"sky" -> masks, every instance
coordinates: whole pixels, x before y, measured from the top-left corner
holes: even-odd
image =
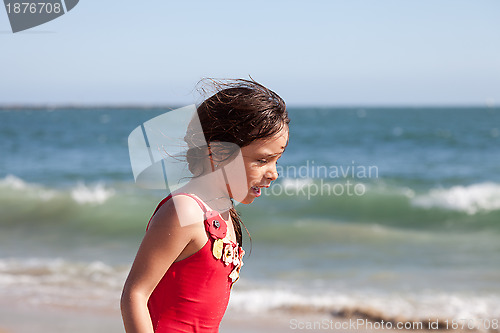
[[[141,105],[186,105],[197,101],[196,85],[203,77],[226,78],[252,78],[277,92],[292,106],[469,105],[500,105],[500,0],[414,0],[246,1],[145,1],[115,0],[97,1],[81,0],[73,10],[50,22],[23,32],[12,34],[5,9],[0,7],[0,105],[26,104]]]

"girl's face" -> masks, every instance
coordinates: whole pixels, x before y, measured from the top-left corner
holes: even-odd
[[[257,140],[246,146],[241,148],[241,152],[245,174],[239,173],[239,179],[234,179],[235,173],[232,173],[232,181],[230,181],[233,198],[239,202],[245,204],[249,204],[253,202],[255,198],[261,195],[261,188],[270,186],[271,182],[278,178],[277,167],[277,162],[283,153],[288,142],[289,132],[286,125],[282,130],[269,138]]]

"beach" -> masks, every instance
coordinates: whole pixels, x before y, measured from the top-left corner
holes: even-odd
[[[457,331],[463,323],[479,331],[496,332],[493,323],[500,315],[500,153],[500,109],[484,107],[442,108],[326,108],[290,108],[290,142],[278,165],[280,178],[250,206],[236,205],[252,237],[244,234],[243,246],[246,252],[240,280],[234,285],[228,310],[221,327],[221,332],[229,332],[376,331],[389,328],[337,326],[349,320],[368,319],[374,323],[415,321],[449,323],[448,330]],[[142,123],[169,110],[165,108],[137,109],[129,108],[0,109],[0,148],[4,155],[0,161],[0,332],[123,332],[118,306],[121,289],[152,212],[169,191],[141,189],[135,184],[129,160],[127,136]]]
[[[237,313],[229,311],[224,318],[220,328],[220,333],[231,333],[235,332],[246,333],[267,332],[271,333],[325,331],[336,332],[383,332],[396,331],[419,332],[424,333],[450,331],[459,333],[466,332],[500,332],[500,329],[470,329],[458,327],[446,329],[443,323],[439,325],[433,321],[432,328],[428,327],[429,322],[409,321],[404,321],[399,324],[404,328],[397,329],[397,320],[382,321],[364,316],[357,316],[353,314],[347,314],[340,316],[297,313],[271,313],[264,316],[259,316]],[[115,309],[106,311],[94,311],[90,309],[75,309],[27,307],[26,305],[7,303],[3,299],[0,303],[1,322],[0,333],[7,333],[70,332],[79,333],[117,333],[124,332],[119,311]]]

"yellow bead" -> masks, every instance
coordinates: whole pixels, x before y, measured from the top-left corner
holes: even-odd
[[[224,243],[222,239],[216,239],[213,244],[213,254],[216,259],[220,259],[222,256],[223,247]]]

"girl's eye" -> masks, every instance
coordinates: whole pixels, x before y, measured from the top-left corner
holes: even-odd
[[[267,162],[267,160],[261,159],[260,159],[257,161],[261,164],[266,164]]]

